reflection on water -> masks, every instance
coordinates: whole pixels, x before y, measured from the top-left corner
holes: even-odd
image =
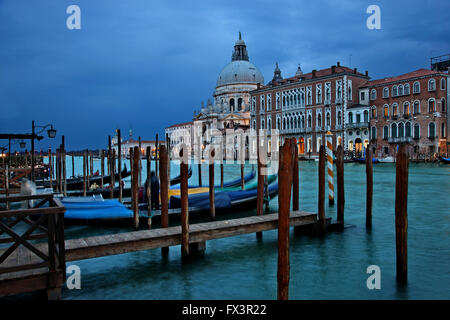
[[[398,288],[395,279],[395,222],[394,218],[395,168],[393,164],[374,164],[373,229],[369,234],[365,229],[365,166],[357,164],[345,164],[345,221],[352,226],[343,232],[331,233],[324,238],[291,235],[291,266],[290,299],[450,299],[450,293],[450,242],[449,189],[450,167],[438,164],[410,164],[408,204],[408,284],[406,288]],[[276,299],[277,283],[277,231],[264,232],[263,240],[257,240],[254,234],[208,241],[206,255],[186,263],[181,262],[180,246],[171,247],[169,256],[164,260],[159,249],[76,262],[81,267],[82,277],[82,290],[63,290],[64,299]],[[317,211],[317,162],[300,162],[300,210]],[[108,228],[72,226],[66,231],[69,237],[92,234],[111,233],[130,230],[126,228]],[[381,267],[381,290],[368,290],[366,286],[367,277],[366,270],[372,263]],[[225,165],[226,180],[240,176],[236,166]],[[327,215],[336,218],[336,207],[327,207]],[[277,211],[277,198],[270,202],[271,211]],[[205,184],[207,175],[207,166],[203,165],[202,175]],[[190,181],[197,183],[197,166]],[[172,177],[178,173],[178,167],[172,164]],[[217,182],[220,178],[220,171],[215,169]],[[246,165],[246,172],[251,171],[251,165]]]

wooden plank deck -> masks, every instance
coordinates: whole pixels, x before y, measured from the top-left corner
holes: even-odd
[[[169,228],[129,232],[112,235],[97,236],[88,238],[80,239],[66,240],[65,244],[66,250],[66,261],[71,261],[80,260],[144,250],[173,246],[181,244],[181,226],[169,227]],[[278,213],[236,219],[193,224],[189,226],[189,235],[190,243],[194,243],[244,234],[265,231],[278,228]],[[316,223],[317,219],[317,214],[297,211],[298,212],[291,212],[290,219],[290,225],[294,226],[311,225]]]
[[[67,240],[65,241],[66,261],[73,261],[113,255],[172,246],[181,245],[181,226],[114,234]],[[207,222],[190,225],[189,235],[190,243],[198,243],[210,240],[276,229],[278,225],[278,213],[228,220]],[[49,279],[48,267],[44,267],[0,274],[0,296],[1,296],[47,288]],[[42,261],[39,257],[23,246],[19,246],[7,259],[0,268],[5,268],[30,265]],[[317,222],[317,214],[297,211],[290,214],[290,227],[313,225]],[[48,249],[48,243],[43,243],[34,246],[47,255]],[[0,256],[4,251],[8,248],[0,248]],[[56,281],[62,283],[62,277]]]

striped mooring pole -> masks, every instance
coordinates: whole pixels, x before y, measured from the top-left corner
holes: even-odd
[[[328,178],[328,189],[329,205],[334,205],[334,193],[333,172],[333,156],[332,139],[333,135],[329,130],[326,135],[326,148],[327,156]]]

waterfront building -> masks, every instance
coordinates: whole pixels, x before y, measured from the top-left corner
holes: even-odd
[[[298,144],[298,151],[300,156],[317,157],[321,145],[325,143],[325,135],[329,130],[333,136],[333,145],[344,145],[345,151],[349,149],[348,140],[355,141],[353,137],[348,137],[345,125],[348,121],[349,109],[359,106],[358,112],[362,111],[357,95],[359,88],[369,80],[368,72],[362,73],[341,65],[338,61],[337,64],[323,70],[313,70],[309,73],[304,74],[299,66],[294,76],[284,79],[277,63],[276,65],[273,79],[265,85],[260,85],[251,92],[251,127],[255,129],[265,129],[269,132],[274,129],[279,129],[281,143],[285,138],[296,137]]]
[[[450,77],[448,73],[424,69],[420,69],[415,71],[392,77],[369,81],[360,92],[369,97],[362,103],[370,107],[370,135],[376,157],[395,156],[398,143],[405,142],[409,144],[411,158],[419,158],[421,154],[446,153],[448,137],[447,131],[448,123],[447,113],[450,95],[449,86]]]

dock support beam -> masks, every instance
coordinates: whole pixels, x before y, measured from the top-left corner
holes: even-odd
[[[181,250],[182,258],[187,259],[189,256],[189,223],[188,200],[188,174],[187,151],[184,146],[180,152],[180,182],[181,204],[181,225],[182,233],[181,246]]]
[[[325,147],[322,145],[320,148],[319,154],[318,175],[319,182],[318,201],[319,228],[320,235],[325,235],[326,231],[326,227],[325,210],[324,206],[325,194],[325,157],[326,159],[325,151]]]

